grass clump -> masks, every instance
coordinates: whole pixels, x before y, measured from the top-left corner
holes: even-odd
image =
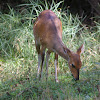
[[[53,0],[51,4],[49,2],[43,1],[35,0],[35,2],[31,0],[29,4],[23,4],[18,6],[23,7],[24,7],[24,9],[20,11],[20,9],[16,11],[12,8],[8,7],[10,9],[8,14],[4,14],[0,13],[0,99],[3,100],[20,99],[18,100],[35,99],[42,99],[46,100],[51,99],[59,99],[66,100],[64,99],[72,100],[76,99],[80,100],[82,99],[91,100],[95,99],[98,100],[100,97],[100,66],[100,32],[100,25],[97,21],[95,27],[90,27],[90,29],[84,25],[82,23],[79,19],[81,19],[77,16],[73,16],[73,15],[68,13],[67,16],[64,10],[63,12],[63,8],[59,8],[59,5],[63,4],[63,2],[60,2],[56,4]],[[76,51],[76,50],[79,46],[85,42],[85,51],[81,56],[81,57],[83,64],[80,73],[80,80],[76,82],[72,80],[72,77],[70,72],[68,68],[68,65],[63,58],[59,57],[58,78],[60,81],[59,83],[55,83],[54,78],[54,63],[53,59],[55,55],[51,54],[49,66],[49,77],[48,82],[46,82],[45,75],[45,66],[44,69],[44,73],[43,78],[40,82],[36,77],[37,67],[37,54],[35,49],[33,31],[33,25],[32,21],[33,19],[34,21],[41,11],[45,10],[46,9],[50,9],[55,12],[60,19],[61,19],[63,28],[63,41],[70,50]]]

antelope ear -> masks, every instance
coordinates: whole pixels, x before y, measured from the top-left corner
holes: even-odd
[[[84,45],[85,44],[81,45],[77,51],[77,55],[78,53],[79,55],[83,53],[85,48]]]

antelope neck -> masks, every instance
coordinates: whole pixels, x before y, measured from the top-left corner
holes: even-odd
[[[69,56],[67,52],[68,49],[61,40],[58,42],[57,41],[57,45],[56,43],[54,48],[55,50],[58,54],[59,55],[65,59],[68,60]]]

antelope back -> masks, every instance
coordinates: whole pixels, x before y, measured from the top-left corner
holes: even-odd
[[[62,24],[60,20],[56,15],[55,13],[50,10],[46,10],[42,12],[41,12],[37,19],[36,20],[36,21],[33,28],[34,32],[35,40],[42,45],[43,45],[47,48],[49,49],[53,49],[55,45],[59,38],[59,36],[62,41]]]

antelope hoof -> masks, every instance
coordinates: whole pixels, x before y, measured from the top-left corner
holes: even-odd
[[[59,83],[59,81],[60,80],[56,79],[56,83]]]

